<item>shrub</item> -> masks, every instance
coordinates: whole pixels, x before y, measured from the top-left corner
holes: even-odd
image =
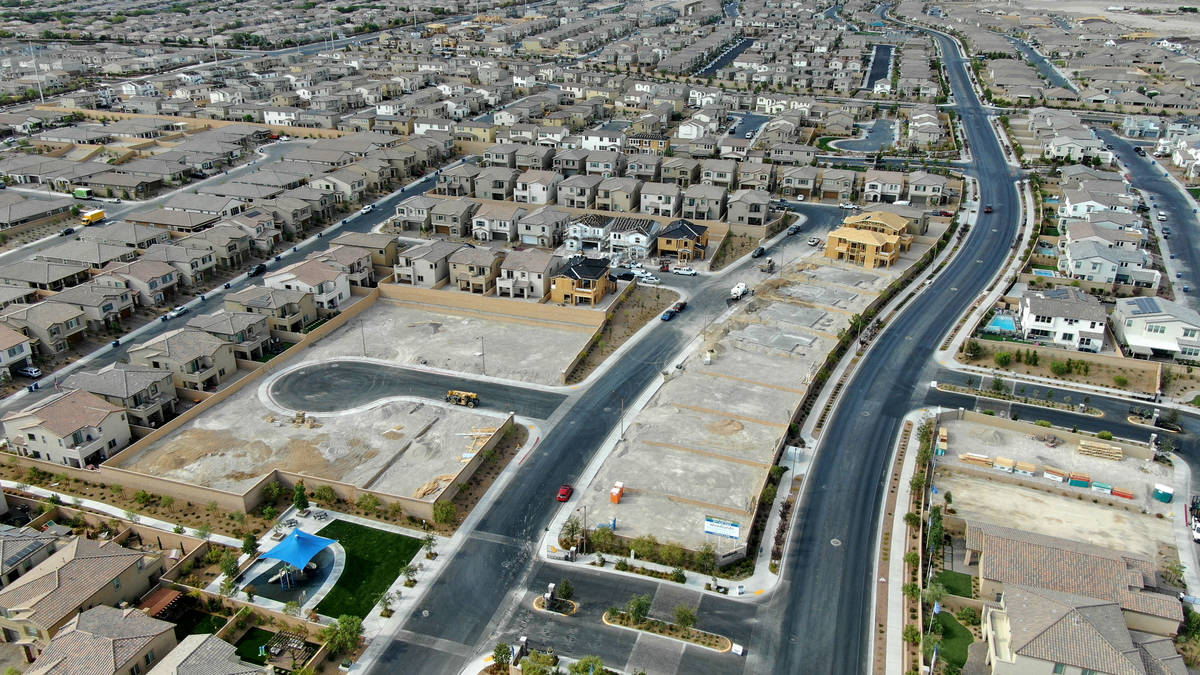
[[[1052,423],[1050,421],[1042,419],[1044,420],[1038,420],[1034,423],[1038,426],[1047,428],[1052,427]]]
[[[994,357],[995,362],[998,366],[1003,368],[1009,366],[1014,358],[1010,352],[997,352]]]
[[[1108,430],[1098,432],[1097,437],[1103,440],[1113,440],[1113,434]]]
[[[1118,375],[1113,378],[1114,383],[1119,387],[1123,388],[1128,386],[1128,379],[1124,376]]]
[[[956,616],[961,623],[969,625],[976,626],[980,624],[980,617],[978,611],[973,607],[965,607],[960,609]]]
[[[457,508],[455,504],[448,502],[439,502],[434,505],[433,512],[435,522],[442,524],[450,524],[455,521],[457,514]]]
[[[683,569],[679,568],[674,568],[670,574],[670,580],[677,583],[681,583],[681,584],[686,582],[686,575]]]
[[[333,505],[339,500],[336,493],[331,486],[325,485],[317,487],[314,491],[314,498],[318,501],[326,505]]]
[[[1067,362],[1051,361],[1051,370],[1053,374],[1060,377],[1070,373],[1072,369],[1070,364]]]

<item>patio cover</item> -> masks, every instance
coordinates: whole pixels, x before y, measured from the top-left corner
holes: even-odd
[[[264,558],[281,560],[298,569],[303,569],[314,556],[329,545],[336,543],[335,540],[321,537],[305,532],[297,528],[292,531],[282,542],[263,555]]]

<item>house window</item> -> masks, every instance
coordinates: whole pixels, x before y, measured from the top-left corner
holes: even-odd
[[[1160,325],[1150,325],[1145,328],[1147,333],[1161,334],[1165,333],[1165,327]]]
[[[121,583],[119,578],[117,578],[113,580],[113,586],[114,590],[119,590],[121,587]]]
[[[145,662],[148,666],[154,662],[155,658],[154,651],[150,650],[145,656]]]
[[[7,351],[7,355],[10,357],[15,357],[24,352],[24,343],[15,347],[9,348]]]
[[[1200,329],[1183,329],[1183,337],[1188,338],[1195,338],[1200,333]]]

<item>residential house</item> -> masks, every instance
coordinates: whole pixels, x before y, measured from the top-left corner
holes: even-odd
[[[858,175],[856,171],[841,169],[826,169],[820,176],[818,192],[821,199],[843,202],[851,200],[855,190]]]
[[[415,195],[404,200],[396,206],[396,222],[400,223],[402,230],[410,230],[426,231],[432,229],[432,208],[442,201],[425,195]]]
[[[396,283],[408,283],[419,287],[435,288],[445,284],[450,274],[449,255],[462,248],[463,244],[441,240],[434,240],[416,246],[399,253],[394,270]]]
[[[62,386],[68,389],[77,389],[89,392],[113,405],[124,409],[131,425],[150,428],[159,426],[175,416],[178,400],[170,372],[156,368],[117,362],[106,366],[97,371],[82,371],[72,374],[63,381]]]
[[[637,213],[640,199],[641,182],[635,179],[626,177],[605,178],[598,184],[595,205],[595,209],[624,213]]]
[[[142,256],[143,260],[157,261],[171,265],[177,271],[179,281],[183,284],[189,286],[201,285],[212,277],[212,272],[216,267],[216,258],[212,250],[197,248],[181,245],[155,243]]]
[[[514,189],[513,200],[517,202],[542,205],[554,203],[557,195],[557,187],[563,180],[563,176],[552,171],[542,170],[529,170],[519,175]]]
[[[476,177],[474,198],[487,199],[499,201],[512,200],[520,172],[513,168],[499,167],[490,167],[482,170]]]
[[[631,157],[625,169],[625,175],[634,178],[644,181],[658,181],[660,176],[661,166],[663,162],[662,158],[658,156],[643,156]]]
[[[481,241],[515,241],[518,234],[518,221],[527,213],[527,209],[515,203],[487,203],[480,206],[472,217],[472,237]]]
[[[102,269],[106,265],[113,262],[128,262],[137,258],[137,251],[123,246],[116,246],[95,241],[73,240],[43,250],[34,254],[35,259],[61,264],[74,264],[85,265],[94,270]]]
[[[904,196],[905,176],[904,172],[873,169],[868,169],[863,178],[863,187],[862,196],[863,200],[869,203],[881,202],[886,203],[891,203],[902,200]]]
[[[771,220],[770,203],[770,194],[764,191],[748,189],[738,189],[728,196],[726,221],[733,224],[764,225]]]
[[[573,208],[585,209],[594,207],[597,190],[603,178],[597,175],[576,174],[564,180],[558,185],[557,194],[557,204]]]
[[[830,232],[825,248],[825,256],[831,259],[847,261],[871,269],[883,266],[890,266],[899,260],[900,253],[909,250],[914,237],[908,233],[909,220],[892,213],[873,211],[845,218],[842,226]]]
[[[489,295],[495,290],[496,282],[504,256],[504,251],[482,247],[463,247],[451,253],[448,257],[450,280],[459,290]]]
[[[499,276],[496,280],[496,292],[498,296],[540,300],[550,292],[550,280],[563,264],[563,259],[549,251],[534,249],[511,250],[505,257],[500,268]]]
[[[623,174],[626,166],[626,157],[623,152],[611,151],[592,151],[587,154],[585,165],[585,172],[590,175],[598,175],[604,178],[615,177]]]
[[[567,177],[586,173],[588,151],[581,148],[573,148],[569,149],[559,150],[555,155],[552,164],[553,170]]]
[[[699,179],[700,171],[700,161],[684,157],[669,157],[662,160],[660,172],[662,182],[672,182],[684,188],[691,186]]]
[[[100,605],[113,606],[139,599],[161,575],[164,568],[162,554],[129,550],[111,541],[97,541],[81,537],[76,537],[31,570],[0,591],[0,631],[5,641],[21,645],[30,659],[49,644],[52,637],[80,612]]]
[[[1069,242],[1059,259],[1058,266],[1060,271],[1069,278],[1109,284],[1123,284],[1144,288],[1157,289],[1161,280],[1161,272],[1152,268],[1149,254],[1144,250],[1139,249],[1135,250],[1108,247],[1091,240]]]
[[[314,188],[333,191],[342,202],[361,202],[366,189],[366,180],[363,175],[348,168],[343,168],[328,174],[324,174],[310,181],[309,185]]]
[[[780,193],[788,196],[811,197],[814,193],[814,189],[818,184],[820,172],[815,166],[792,166],[781,169],[778,185]]]
[[[555,152],[553,148],[534,145],[519,146],[515,154],[515,168],[521,171],[552,169]]]
[[[92,281],[61,291],[53,296],[55,302],[59,302],[74,306],[83,311],[88,330],[97,331],[118,327],[121,320],[132,316],[135,302],[134,294],[130,289],[108,286],[100,282]]]
[[[177,241],[182,245],[212,251],[218,265],[230,270],[240,268],[248,263],[252,246],[252,235],[238,227],[230,225],[217,225],[209,229]]]
[[[0,588],[7,586],[51,555],[68,540],[60,540],[58,536],[25,526],[0,525]]]
[[[80,239],[143,250],[148,249],[155,244],[166,244],[171,242],[170,233],[162,229],[120,221],[77,229],[76,236]]]
[[[641,184],[640,201],[640,213],[645,215],[668,216],[678,216],[682,202],[682,193],[678,185],[674,183],[668,183],[651,182]]]
[[[160,306],[169,302],[174,296],[178,283],[178,275],[171,264],[143,259],[128,263],[112,263],[103,270],[103,274],[94,278],[96,284],[129,291],[139,306]]]
[[[705,159],[700,164],[700,182],[704,185],[717,186],[732,190],[737,184],[737,174],[738,164],[735,160],[721,159]]]
[[[26,287],[48,291],[59,291],[86,281],[90,278],[89,265],[73,263],[63,264],[29,259],[0,266],[0,283],[13,286]]]
[[[658,255],[664,257],[669,255],[673,256],[680,262],[685,263],[704,259],[709,241],[708,228],[685,219],[680,219],[669,222],[662,231],[658,233],[656,242]]]
[[[33,365],[33,341],[26,335],[0,323],[0,380],[7,382],[12,380],[13,370]]]
[[[479,203],[463,199],[439,199],[430,210],[432,228],[435,233],[462,238],[470,235],[473,215],[479,207]]]
[[[769,192],[775,189],[775,178],[773,165],[755,161],[744,161],[739,164],[736,177],[736,183],[740,189],[756,190]]]
[[[812,146],[784,142],[771,145],[768,154],[773,164],[791,166],[807,166],[813,164],[819,150]]]
[[[921,169],[908,175],[907,200],[914,206],[933,206],[945,204],[947,200],[949,180],[946,176],[929,173]]]
[[[266,317],[256,313],[231,311],[222,309],[211,314],[197,316],[186,323],[186,327],[200,330],[231,344],[235,358],[250,361],[262,359],[275,341],[270,334]]]
[[[682,199],[681,215],[684,219],[693,220],[722,220],[725,215],[727,191],[724,187],[714,185],[694,184],[685,189]]]
[[[650,254],[656,242],[656,237],[662,226],[658,221],[644,218],[617,217],[612,219],[609,229],[608,253],[614,256],[624,256],[632,260],[644,258]]]
[[[234,646],[218,638],[213,634],[193,634],[185,637],[177,646],[164,656],[160,654],[158,663],[146,675],[268,675],[273,671],[273,667],[254,665],[241,660]]]
[[[490,167],[516,168],[516,162],[517,152],[521,149],[520,145],[509,143],[498,143],[485,150],[483,156],[483,165]]]
[[[0,310],[0,323],[35,340],[34,346],[40,355],[51,356],[60,354],[84,339],[86,328],[85,316],[82,310],[72,305],[47,300],[30,305],[16,304]]]
[[[608,294],[616,291],[616,283],[609,278],[609,261],[604,258],[589,258],[582,256],[575,256],[567,261],[564,267],[551,278],[550,301],[555,303],[573,305],[586,304],[593,307],[600,303]]]
[[[521,244],[546,248],[552,248],[557,246],[562,242],[563,234],[571,215],[560,209],[544,205],[518,220],[518,233]]]
[[[1020,328],[1026,340],[1047,341],[1053,344],[1084,351],[1098,352],[1103,348],[1107,317],[1107,311],[1097,298],[1071,286],[1045,290],[1027,290],[1020,299]]]
[[[368,233],[348,232],[338,236],[331,241],[331,245],[336,245],[361,249],[367,251],[371,257],[372,266],[390,268],[395,264],[400,247],[397,237],[383,233]]]
[[[224,295],[224,308],[232,312],[244,312],[258,314],[266,317],[269,331],[300,333],[304,327],[317,320],[318,314],[312,294],[303,291],[271,288],[263,286],[250,286],[242,290]]]
[[[1158,589],[1156,567],[1153,561],[1135,553],[1105,548],[1082,542],[1044,535],[988,523],[968,521],[966,527],[966,564],[977,567],[978,595],[985,601],[1001,602],[1009,586],[1023,586],[1084,596],[1117,604],[1122,610],[1125,623],[1130,629],[1166,636],[1175,636],[1183,617],[1182,605],[1175,593]]]
[[[371,261],[372,256],[371,251],[356,247],[335,245],[323,251],[314,252],[305,257],[309,260],[320,261],[345,274],[350,286],[371,287],[375,285],[374,267]]]
[[[44,675],[72,673],[128,673],[138,675],[155,666],[159,660],[176,646],[175,624],[150,617],[140,610],[131,607],[120,609],[104,605],[98,605],[72,617],[59,630],[26,672],[30,675]]]
[[[198,391],[213,391],[226,379],[236,374],[237,366],[231,344],[204,331],[188,328],[180,328],[165,332],[131,348],[128,354],[131,363],[169,371],[176,388]]]
[[[264,277],[264,285],[273,288],[288,290],[296,290],[312,294],[317,313],[323,317],[336,314],[340,307],[352,299],[348,274],[334,266],[319,260],[305,260],[284,267]]]
[[[80,468],[99,464],[128,445],[131,435],[128,419],[123,408],[85,391],[67,391],[54,394],[22,410],[9,413],[3,419],[5,434],[11,449],[19,455],[58,464]]]
[[[438,177],[437,184],[434,190],[435,194],[459,197],[472,196],[475,192],[475,180],[481,171],[479,167],[471,163],[464,162],[448,169],[442,170]]]
[[[566,228],[565,239],[565,247],[570,251],[603,251],[608,247],[609,243],[613,218],[596,214],[585,214],[572,220]]]
[[[1188,361],[1200,361],[1200,314],[1179,303],[1156,297],[1119,298],[1113,308],[1111,326],[1115,337],[1130,353],[1139,358],[1162,357]]]

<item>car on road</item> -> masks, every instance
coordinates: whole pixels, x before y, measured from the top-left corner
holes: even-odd
[[[951,217],[955,214],[953,212],[945,210],[941,210],[937,212],[940,217]]]
[[[851,210],[857,208],[853,203],[845,202],[839,204],[840,209],[844,209]]]
[[[639,277],[639,281],[643,283],[650,284],[659,284],[660,280],[659,278],[649,274],[647,274]]]
[[[750,139],[754,137],[754,133],[753,131],[749,131],[744,134],[745,139]]]
[[[1158,211],[1156,215],[1156,219],[1161,222],[1165,221],[1167,220],[1167,216],[1166,212],[1162,211]]]
[[[567,502],[573,494],[573,486],[569,484],[564,484],[560,486],[557,495],[557,501],[562,502]]]
[[[1146,156],[1145,150],[1141,147],[1139,146],[1135,146],[1134,151],[1137,155],[1144,157]]]
[[[34,366],[25,366],[17,369],[17,373],[22,376],[35,379],[42,377],[42,371],[38,368]]]
[[[993,207],[991,204],[987,204],[984,208],[983,212],[988,214],[993,213]]]
[[[265,264],[261,263],[256,265],[249,271],[248,276],[254,277],[255,276],[260,276],[264,274],[267,268]]]
[[[176,318],[185,314],[189,312],[188,308],[184,306],[176,306],[166,314],[166,318],[171,319]]]
[[[821,242],[821,238],[814,236],[810,236],[807,241],[807,244],[811,246],[818,246]]]
[[[685,276],[695,276],[699,273],[693,268],[684,266],[686,267],[675,267],[672,271],[673,274]]]
[[[801,231],[802,227],[798,223],[790,226],[787,230],[787,235],[794,235]]]
[[[623,268],[614,268],[610,274],[610,277],[614,280],[632,280],[636,276],[633,271]]]
[[[758,246],[751,254],[751,258],[758,258],[764,255],[766,251],[764,247]]]
[[[676,313],[673,309],[668,309],[660,316],[661,320],[665,322],[670,321],[675,317]]]
[[[375,206],[374,204],[368,204],[361,209],[361,213],[368,213],[374,210]]]
[[[688,302],[680,300],[673,304],[671,310],[679,313],[683,311],[688,307]]]
[[[69,227],[64,229],[60,232],[60,236],[69,236],[75,234],[75,229]]]
[[[1115,147],[1111,144],[1105,144],[1105,148],[1108,150],[1113,150],[1114,148]]]

